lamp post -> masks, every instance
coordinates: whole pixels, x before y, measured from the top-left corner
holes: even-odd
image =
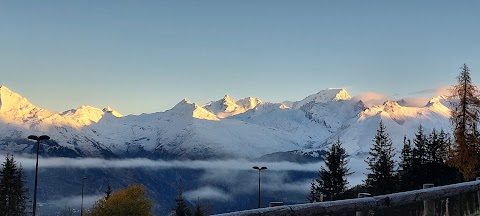
[[[50,137],[46,135],[41,135],[40,137],[33,135],[31,135],[27,137],[29,139],[37,141],[36,158],[36,167],[35,174],[34,191],[34,195],[33,212],[33,216],[37,215],[36,214],[36,204],[37,190],[37,186],[38,168],[38,158],[40,145],[40,141],[45,140],[49,140],[50,138]]]
[[[82,188],[81,201],[81,205],[80,216],[83,216],[83,202],[84,186],[84,182],[87,178],[88,177],[83,177],[82,182]]]
[[[261,178],[260,176],[261,170],[265,170],[268,168],[266,167],[261,167],[255,166],[252,168],[258,170],[258,208],[260,208],[261,204],[261,192],[260,194],[261,186],[260,188],[261,182]]]

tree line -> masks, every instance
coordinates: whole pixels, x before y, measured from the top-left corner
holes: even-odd
[[[394,159],[396,153],[386,127],[381,120],[379,124],[366,160],[369,172],[361,187],[372,195],[379,195],[412,190],[421,189],[424,183],[433,183],[438,186],[471,180],[480,175],[480,133],[478,129],[480,122],[480,95],[477,87],[472,82],[468,66],[464,64],[457,78],[457,84],[452,87],[449,101],[452,108],[450,120],[453,130],[453,138],[441,128],[438,132],[435,128],[428,134],[420,123],[412,140],[404,136],[403,146],[400,152],[398,165]],[[319,177],[312,182],[307,200],[311,202],[316,202],[324,200],[334,200],[348,198],[354,198],[349,192],[358,188],[348,189],[348,182],[346,177],[351,174],[347,165],[349,156],[343,147],[341,142],[338,138],[328,150],[324,158],[325,165],[320,168]]]

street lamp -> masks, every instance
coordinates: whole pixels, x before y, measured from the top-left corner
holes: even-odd
[[[50,137],[46,135],[41,135],[40,137],[33,135],[31,135],[27,137],[29,139],[37,141],[36,158],[36,167],[35,174],[34,191],[34,195],[33,212],[33,216],[37,215],[36,214],[36,204],[37,190],[37,186],[38,168],[38,158],[40,145],[40,141],[45,140],[49,140],[50,138]]]
[[[84,182],[87,178],[88,177],[83,177],[82,182],[82,187],[81,202],[81,207],[80,216],[83,216],[83,199],[84,189],[83,191],[84,187]]]
[[[261,167],[259,168],[258,166],[254,166],[253,169],[255,169],[259,171],[258,174],[258,208],[260,208],[261,204],[261,199],[260,190],[261,186],[260,188],[261,183],[259,182],[261,182],[260,179],[261,181],[260,172],[261,170],[265,170],[268,168],[266,167]]]

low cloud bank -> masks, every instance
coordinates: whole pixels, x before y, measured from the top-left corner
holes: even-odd
[[[199,170],[204,171],[198,176],[197,180],[200,186],[195,186],[186,190],[184,194],[187,200],[194,202],[198,200],[208,200],[218,202],[230,202],[239,196],[243,196],[254,193],[258,190],[258,171],[251,168],[254,166],[265,166],[269,168],[261,172],[262,190],[274,194],[284,194],[287,199],[291,194],[304,195],[306,197],[310,188],[310,183],[316,178],[318,178],[318,172],[321,166],[325,166],[323,162],[305,164],[301,164],[290,162],[253,162],[246,160],[216,160],[212,161],[204,160],[178,161],[170,161],[143,159],[134,159],[112,160],[96,158],[39,158],[39,166],[42,168],[61,168],[84,169],[100,168],[101,169],[148,169],[157,170],[174,169]],[[349,186],[354,186],[362,183],[365,178],[365,173],[368,173],[367,166],[363,158],[355,157],[351,157],[348,166],[353,174],[347,177],[349,182]],[[78,209],[81,201],[81,196],[72,196],[56,200],[47,201],[61,208],[66,206]],[[25,169],[35,169],[35,157],[16,156],[15,161],[20,162]],[[99,199],[102,195],[86,195],[84,198],[84,206],[91,207],[95,201]],[[299,172],[310,172],[307,175],[301,174],[299,176]],[[5,155],[0,155],[0,158],[5,157]]]
[[[153,160],[140,158],[134,159],[113,160],[97,158],[39,158],[39,167],[44,168],[66,168],[89,169],[93,168],[108,169],[116,168],[121,169],[153,169],[157,170],[166,169],[182,169],[205,170],[205,175],[201,177],[204,181],[214,181],[218,180],[224,182],[226,174],[234,178],[228,178],[232,184],[236,183],[234,176],[239,174],[239,171],[253,171],[252,166],[264,166],[268,167],[267,172],[303,171],[304,172],[317,172],[324,163],[322,162],[302,164],[291,162],[254,162],[246,160],[191,160],[181,161],[177,160],[173,161]],[[348,165],[354,173],[348,177],[351,185],[361,184],[368,170],[363,158],[351,157]],[[15,160],[20,163],[24,169],[35,169],[35,158],[22,156],[15,156]],[[5,155],[0,154],[0,158],[5,158]]]
[[[246,160],[189,160],[181,161],[177,160],[171,161],[143,159],[145,158],[113,160],[97,158],[39,158],[39,167],[46,168],[78,168],[83,169],[96,168],[107,169],[111,168],[132,169],[137,169],[141,168],[146,169],[182,169],[209,170],[213,169],[220,170],[252,170],[252,166],[267,166],[269,170],[274,171],[318,171],[319,167],[323,164],[322,162],[305,164],[301,164],[290,162],[253,162]],[[21,163],[24,169],[34,169],[36,159],[22,156],[19,157],[15,156],[15,160],[20,163]],[[5,158],[5,155],[0,155],[0,158]]]
[[[222,202],[231,201],[233,197],[226,192],[220,189],[213,187],[209,186],[205,186],[194,190],[188,191],[184,193],[186,199],[192,201],[196,201],[197,199],[208,200],[218,201]]]
[[[60,208],[64,208],[67,207],[75,209],[80,209],[81,205],[81,195],[77,195],[79,196],[69,196],[54,200],[47,200],[46,203],[48,204],[52,204]],[[99,194],[95,195],[84,195],[83,198],[83,205],[84,209],[90,209],[96,201],[100,199],[103,195],[104,194]]]

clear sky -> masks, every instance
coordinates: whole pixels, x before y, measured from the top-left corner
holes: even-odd
[[[480,85],[480,1],[423,0],[401,1],[380,0],[376,1],[335,1],[329,0],[301,1],[261,0],[232,1],[226,0],[146,1],[0,1],[0,83],[25,97],[37,106],[59,112],[85,105],[102,108],[108,105],[124,114],[150,113],[169,109],[184,98],[200,104],[220,99],[226,94],[236,99],[252,96],[272,103],[287,100],[299,100],[322,89],[333,87],[343,87],[352,95],[368,92],[379,92],[395,99],[417,96],[426,97],[430,95],[414,93],[454,84],[461,65],[466,62],[472,70],[473,81]]]

